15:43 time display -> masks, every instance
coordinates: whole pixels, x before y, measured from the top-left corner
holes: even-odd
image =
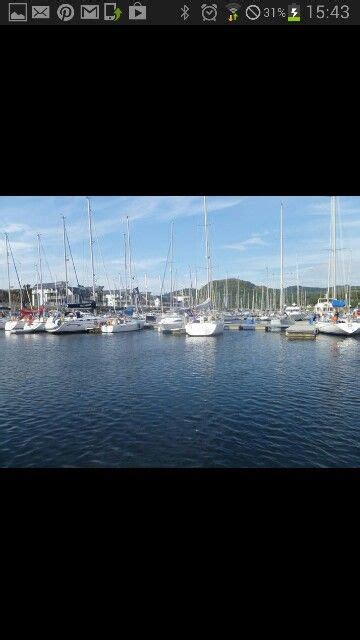
[[[336,5],[331,8],[328,8],[324,5],[317,5],[315,6],[311,5],[307,5],[307,9],[309,10],[309,15],[310,19],[314,18],[321,19],[325,19],[331,17],[337,19],[348,19],[350,16],[350,9],[348,5]]]

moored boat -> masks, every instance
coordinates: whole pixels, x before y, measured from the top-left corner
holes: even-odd
[[[185,319],[183,315],[174,312],[172,313],[166,314],[158,321],[156,326],[157,330],[161,333],[166,333],[183,330],[185,326]]]
[[[54,314],[47,319],[45,325],[45,331],[49,333],[59,334],[70,333],[86,332],[99,326],[100,326],[100,318],[89,314],[82,314],[78,311],[76,314],[72,313],[63,316],[59,313]]]
[[[140,319],[110,318],[106,323],[101,325],[101,331],[103,334],[107,334],[123,332],[136,331],[141,330],[144,326],[145,320]]]
[[[215,336],[223,333],[224,329],[224,322],[222,319],[211,316],[201,316],[193,319],[188,322],[185,327],[186,333],[189,336]]]
[[[349,336],[360,335],[360,323],[355,319],[351,316],[337,318],[335,314],[333,317],[327,318],[322,319],[316,322],[316,327],[320,333],[332,335],[338,335]]]
[[[5,331],[9,332],[23,330],[25,324],[24,320],[18,317],[16,318],[13,317],[5,323]]]

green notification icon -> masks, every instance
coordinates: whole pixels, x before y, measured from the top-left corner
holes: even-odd
[[[301,18],[300,17],[300,5],[294,4],[288,6],[288,22],[300,22]]]

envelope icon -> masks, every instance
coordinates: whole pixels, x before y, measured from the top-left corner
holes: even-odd
[[[81,5],[81,19],[99,19],[99,5]]]
[[[50,6],[32,6],[32,18],[35,19],[49,19],[50,17]]]

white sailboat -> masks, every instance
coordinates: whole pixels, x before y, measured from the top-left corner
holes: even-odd
[[[355,316],[349,315],[342,315],[336,314],[337,308],[345,307],[345,302],[340,303],[337,299],[337,225],[337,200],[336,196],[332,196],[331,201],[329,258],[328,269],[328,284],[327,297],[318,300],[315,310],[321,313],[321,318],[315,323],[319,333],[333,335],[352,336],[360,334],[360,324]],[[333,294],[330,299],[330,277],[332,274],[332,286]]]
[[[171,225],[170,244],[168,254],[170,253],[170,296],[169,303],[170,311],[162,316],[157,323],[156,328],[161,333],[165,333],[182,332],[185,327],[185,317],[179,313],[174,309],[173,282],[173,270],[174,236],[173,231],[174,227],[174,223],[172,220]],[[163,280],[164,283],[167,265],[166,262]],[[161,299],[162,297],[162,292],[163,282],[161,288]]]
[[[219,335],[223,333],[224,329],[224,322],[222,318],[217,317],[209,311],[209,313],[199,315],[199,316],[189,320],[185,327],[186,334],[193,337],[198,336],[202,336],[206,337]],[[205,252],[207,271],[207,287],[209,304],[211,307],[212,293],[211,262],[209,240],[206,196],[204,196],[204,216],[205,238]]]
[[[21,282],[19,277],[11,247],[7,233],[5,233],[6,248],[7,260],[8,282],[9,298],[9,305],[11,309],[11,294],[10,275],[9,256],[11,255],[12,260],[14,268],[17,278],[19,286],[20,298],[20,311],[19,315],[10,315],[10,318],[6,319],[4,327],[5,331],[10,332],[19,332],[23,330],[24,325],[24,321],[21,315],[22,305],[23,307],[22,291],[22,287]]]
[[[280,331],[288,328],[293,323],[293,319],[290,318],[284,311],[284,295],[283,262],[283,205],[281,202],[280,215],[280,293],[279,312],[271,319],[270,323],[270,327],[271,331]]]
[[[106,323],[101,325],[101,332],[104,334],[118,333],[122,332],[137,331],[142,329],[145,324],[145,320],[139,319],[128,319],[120,317],[118,318],[110,318]]]
[[[37,314],[30,314],[25,318],[24,325],[23,329],[24,333],[34,333],[45,332],[45,326],[46,320],[44,316],[43,282],[42,267],[42,261],[40,239],[40,234],[37,235],[38,241],[38,255],[39,261],[40,283],[40,301],[39,298],[39,290],[38,293],[38,299],[37,301],[38,305],[38,309]]]
[[[58,312],[52,315],[46,320],[45,327],[45,331],[49,333],[58,334],[85,332],[100,326],[100,319],[90,314],[85,314],[78,311],[76,312],[71,312],[63,316],[60,312]]]
[[[146,319],[137,311],[137,297],[135,297],[135,302],[136,312],[130,316],[111,315],[111,317],[107,318],[105,323],[101,323],[101,332],[104,334],[108,334],[124,332],[137,331],[144,328]],[[130,300],[130,307],[133,311],[133,299],[132,280],[133,282],[132,269],[131,250],[130,237],[129,218],[127,215],[127,242],[126,239],[126,235],[124,234],[125,287],[125,302],[127,305],[127,275],[129,276],[130,284],[129,294]],[[127,261],[127,253],[129,258]],[[114,305],[114,312],[115,310],[115,303]]]
[[[10,277],[9,256],[8,243],[7,234],[5,234],[5,241],[7,261],[8,285],[8,306],[0,306],[0,330],[5,330],[5,326],[7,322],[11,319],[11,294]]]
[[[59,334],[85,332],[99,327],[102,319],[89,313],[84,313],[79,310],[75,311],[61,313],[59,310],[53,314],[46,320],[45,329],[47,333]],[[93,249],[92,224],[90,201],[91,199],[87,198],[88,202],[87,209],[88,213],[89,233],[92,279],[92,293],[93,301],[96,303],[94,262]],[[63,233],[64,255],[65,279],[65,303],[67,304],[68,285],[67,256],[67,234],[65,224],[65,218],[63,215]]]

